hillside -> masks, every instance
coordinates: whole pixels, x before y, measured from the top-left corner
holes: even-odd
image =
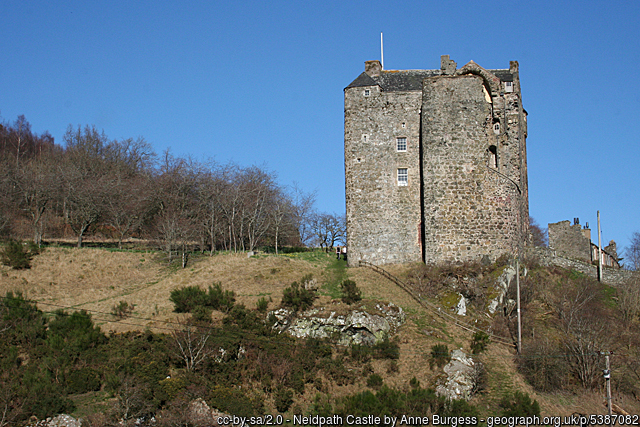
[[[305,275],[312,274],[320,284],[319,295],[313,306],[323,306],[340,297],[339,284],[344,278],[354,279],[366,300],[391,301],[406,311],[406,322],[398,334],[399,357],[397,361],[374,358],[363,364],[348,357],[345,349],[333,348],[333,358],[343,360],[350,379],[342,384],[319,370],[318,378],[293,395],[292,411],[310,412],[319,394],[335,399],[368,389],[366,371],[381,375],[385,385],[398,390],[407,390],[413,377],[424,387],[433,387],[443,369],[430,365],[432,346],[445,343],[449,350],[461,348],[470,353],[471,334],[427,310],[392,282],[368,268],[346,268],[344,261],[336,261],[333,255],[319,252],[273,255],[220,254],[212,256],[193,256],[186,269],[167,267],[162,255],[150,252],[112,251],[102,249],[50,247],[32,260],[32,269],[12,270],[5,266],[0,266],[0,294],[19,291],[28,299],[37,300],[40,311],[51,312],[63,307],[69,312],[83,309],[90,313],[95,324],[106,334],[148,330],[161,334],[168,334],[185,315],[173,312],[174,305],[169,299],[171,291],[189,285],[197,285],[204,289],[216,283],[236,294],[236,302],[254,310],[258,300],[263,297],[269,300],[269,310],[279,305],[284,289]],[[546,374],[559,376],[564,386],[532,385],[517,368],[513,348],[492,342],[484,353],[473,356],[486,367],[486,380],[483,388],[470,402],[483,415],[498,414],[502,398],[517,390],[527,393],[540,404],[542,415],[604,414],[602,381],[587,390],[566,372],[567,365],[549,363]],[[564,295],[573,295],[569,290],[588,280],[578,274],[533,265],[523,283],[526,302],[524,313],[525,350],[534,343],[538,350],[547,345],[549,359],[539,351],[533,360],[564,360],[550,345],[563,339],[554,310],[561,310]],[[607,343],[620,352],[612,358],[615,402],[631,413],[640,413],[640,404],[632,396],[638,387],[620,380],[621,375],[633,375],[621,371],[621,364],[628,364],[637,353],[637,322],[616,326],[618,339]],[[588,282],[603,298],[591,298],[592,309],[612,318],[617,315],[615,290]],[[78,415],[87,414],[114,401],[113,395],[99,391],[92,397],[73,397]],[[509,328],[492,319],[472,302],[464,322],[491,326],[495,332],[509,339]],[[427,277],[421,265],[394,265],[385,269],[410,285],[416,286],[416,277]],[[495,267],[493,276],[484,270],[473,270],[459,276],[470,287],[484,288],[503,267]],[[452,280],[446,279],[441,285],[429,288],[433,294],[429,300],[447,308],[447,298],[452,292]],[[119,319],[109,313],[122,301],[135,306],[130,317]],[[268,388],[263,397],[266,412],[275,413],[277,392]],[[214,311],[213,325],[225,325],[223,313]]]

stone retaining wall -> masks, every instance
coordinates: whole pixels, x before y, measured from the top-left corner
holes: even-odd
[[[548,266],[556,266],[581,272],[593,278],[597,279],[598,275],[596,266],[572,259],[557,255],[556,251],[548,248],[540,247],[527,248],[529,253],[537,258],[541,264]],[[633,271],[603,267],[603,282],[612,286],[618,286],[631,278],[634,273]]]

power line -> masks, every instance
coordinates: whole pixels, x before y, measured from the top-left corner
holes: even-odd
[[[591,356],[600,356],[601,352],[594,352],[592,353],[556,354],[545,354],[523,355],[525,354],[501,355],[473,354],[469,356],[480,361],[485,360],[512,359],[544,359],[548,358],[552,359]],[[141,320],[146,320],[162,324],[184,327],[184,323],[173,321],[156,319],[137,316],[128,316],[131,318]],[[78,311],[75,307],[43,302],[39,302],[35,300],[23,300],[26,302],[51,306],[61,309],[74,310]],[[431,352],[414,351],[406,349],[401,352],[406,355],[429,356]],[[216,329],[216,326],[192,325],[188,325],[199,330],[209,332]],[[85,309],[79,311],[106,316],[113,316],[113,314],[97,310]],[[236,334],[236,338],[240,338],[246,342],[255,343],[263,343],[264,341],[243,336]],[[181,329],[158,326],[154,326],[151,328],[172,332],[179,332]],[[119,320],[117,324],[139,327],[143,325],[130,323]],[[54,311],[47,311],[39,310],[46,314],[61,314]],[[278,344],[297,345],[295,341],[289,342],[284,342]],[[10,300],[10,297],[0,296],[0,300]],[[111,322],[111,320],[104,318],[97,319],[107,322]],[[235,332],[226,330],[226,333],[230,333],[235,334]],[[72,314],[64,312],[64,315],[69,316]]]

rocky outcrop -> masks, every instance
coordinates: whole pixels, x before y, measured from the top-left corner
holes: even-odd
[[[403,310],[391,303],[378,303],[372,308],[366,308],[363,304],[352,309],[342,304],[334,309],[324,307],[311,309],[296,315],[289,310],[284,308],[271,312],[276,321],[273,327],[282,332],[286,332],[296,337],[301,338],[311,337],[316,338],[328,338],[335,339],[339,344],[346,345],[359,344],[372,345],[382,341],[386,337],[394,333],[405,322],[405,314]]]
[[[443,368],[446,376],[440,380],[435,393],[448,399],[462,399],[469,400],[478,388],[478,381],[483,368],[480,362],[475,361],[461,350],[454,350],[451,354],[451,361]]]
[[[510,284],[516,277],[516,270],[515,265],[507,265],[504,269],[501,275],[497,278],[495,287],[494,289],[497,294],[494,298],[490,300],[487,306],[487,310],[492,316],[499,307],[512,307],[516,302],[507,298],[508,289]],[[528,273],[526,267],[521,266],[520,275],[526,277],[527,273]]]
[[[36,422],[28,424],[28,427],[81,427],[81,421],[69,415],[61,414],[54,417],[47,418]]]

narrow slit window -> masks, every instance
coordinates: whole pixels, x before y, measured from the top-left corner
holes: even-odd
[[[488,162],[490,167],[498,169],[498,163],[497,148],[495,145],[491,145],[488,150],[489,154],[489,160]]]
[[[405,137],[398,137],[396,141],[397,147],[397,151],[400,152],[406,152],[407,150],[407,138]]]
[[[397,178],[398,186],[407,186],[408,184],[408,169],[406,168],[398,168],[397,171]]]

